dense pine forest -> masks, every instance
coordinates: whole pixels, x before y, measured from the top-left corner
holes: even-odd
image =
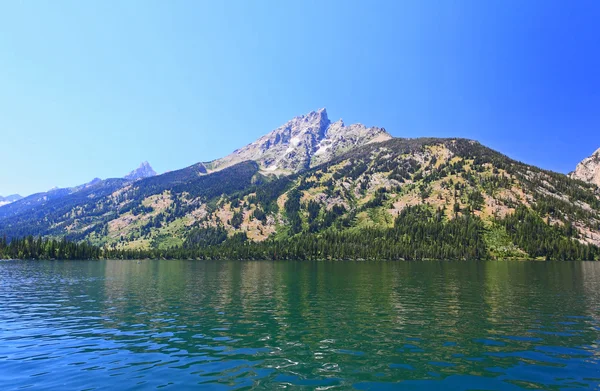
[[[471,260],[504,259],[583,260],[597,260],[600,256],[600,249],[596,246],[582,244],[569,238],[569,228],[561,229],[546,225],[541,218],[524,208],[519,208],[515,214],[498,220],[493,228],[486,228],[483,221],[476,216],[466,215],[449,220],[445,218],[442,209],[434,212],[424,206],[407,207],[396,219],[392,228],[385,229],[343,230],[333,227],[321,233],[301,233],[285,239],[271,239],[260,242],[249,241],[246,234],[240,233],[228,237],[225,229],[212,227],[193,230],[184,246],[162,250],[156,249],[149,250],[103,249],[85,242],[75,243],[64,239],[60,241],[29,237],[24,239],[0,240],[0,259],[120,259],[152,258],[156,259],[241,260]],[[525,252],[514,251],[496,255],[485,237],[501,231],[510,243],[517,243]]]
[[[24,239],[15,239],[7,243],[6,237],[0,241],[0,259],[138,259],[143,258],[217,260],[225,259],[242,260],[463,260],[509,259],[578,260],[597,260],[600,256],[600,249],[595,246],[582,244],[569,238],[569,228],[560,229],[546,225],[541,218],[524,208],[519,208],[515,214],[497,221],[494,228],[486,228],[482,220],[475,216],[467,215],[447,220],[442,210],[434,212],[424,206],[407,207],[396,219],[392,228],[385,229],[343,230],[333,227],[321,233],[301,233],[282,240],[272,239],[260,242],[249,241],[246,235],[241,233],[228,237],[224,228],[213,228],[195,229],[184,246],[162,250],[126,250],[104,249],[84,243],[75,243],[64,239],[60,241],[29,237]],[[500,230],[509,240],[527,251],[494,255],[485,237]]]
[[[5,237],[0,240],[0,259],[29,259],[33,260],[37,259],[48,260],[83,260],[98,259],[103,256],[103,252],[99,247],[91,245],[85,242],[77,243],[64,239],[60,240],[36,238],[31,236],[21,239],[12,239],[9,243]]]
[[[485,227],[484,222],[476,216],[466,215],[452,219],[445,219],[443,211],[432,212],[428,207],[407,207],[396,219],[392,228],[385,229],[343,230],[332,228],[320,233],[301,233],[285,239],[271,239],[260,242],[250,242],[245,234],[239,233],[227,238],[224,228],[196,229],[184,247],[161,250],[107,250],[104,255],[109,258],[136,259],[141,258],[188,259],[218,260],[223,259],[248,260],[475,260],[498,259],[579,260],[597,260],[600,256],[600,249],[596,246],[583,244],[568,237],[561,230],[547,226],[540,218],[524,209],[520,209],[517,214],[497,221],[493,227]],[[499,231],[506,243],[504,253],[494,253],[496,249],[491,248],[485,236],[498,235]],[[513,241],[518,243],[519,247],[512,245]],[[525,252],[516,249],[525,248]]]

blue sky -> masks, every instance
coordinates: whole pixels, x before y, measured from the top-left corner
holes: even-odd
[[[147,159],[159,173],[221,157],[296,116],[325,106],[331,118],[383,127],[397,137],[441,136],[473,138],[516,159],[560,172],[572,171],[576,163],[600,147],[600,1],[524,1],[520,0],[426,1],[180,1],[9,1],[0,3],[0,194],[24,194],[83,183],[92,179],[121,176]]]

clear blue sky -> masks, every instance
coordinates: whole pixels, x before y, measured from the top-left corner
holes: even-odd
[[[548,169],[566,173],[600,146],[600,1],[554,1],[494,0],[452,1],[210,1],[143,1],[4,1],[0,5],[0,194],[29,193],[84,183],[95,177],[120,177],[146,159],[160,172],[220,157],[266,133],[296,115],[326,106],[331,118],[385,127],[392,135],[400,137],[434,136],[473,138],[512,157]]]

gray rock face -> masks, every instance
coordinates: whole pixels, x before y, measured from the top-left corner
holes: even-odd
[[[600,187],[600,149],[598,149],[589,157],[585,159],[577,165],[576,170],[568,175],[572,178],[595,184]]]
[[[257,162],[263,171],[278,174],[287,174],[311,167],[327,161],[356,147],[370,143],[388,140],[392,137],[383,129],[374,127],[368,128],[361,124],[345,126],[342,120],[332,123],[328,118],[325,108],[295,118],[252,143],[223,158],[206,164],[212,170],[219,170],[243,161],[252,160]]]
[[[157,174],[150,165],[147,161],[143,162],[142,162],[138,168],[132,171],[127,175],[123,178],[125,179],[130,180],[136,180],[149,177],[156,176]]]
[[[13,194],[5,197],[0,196],[0,206],[6,205],[19,200],[23,198],[23,197],[17,194]]]

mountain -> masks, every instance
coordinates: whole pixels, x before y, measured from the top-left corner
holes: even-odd
[[[570,177],[577,179],[600,186],[600,149],[598,149],[589,157],[585,159],[577,165],[576,170],[569,174]]]
[[[13,194],[5,197],[0,196],[0,206],[6,205],[19,200],[23,198],[23,197],[17,194]]]
[[[30,234],[40,235],[47,232],[49,217],[58,211],[77,214],[85,213],[85,209],[77,211],[78,207],[96,198],[105,196],[123,187],[128,181],[121,179],[106,179],[108,180],[92,181],[86,184],[70,188],[61,188],[31,195],[0,208],[0,232],[4,232],[9,236],[22,236]],[[14,227],[14,222],[20,222],[16,231],[7,228]]]
[[[221,197],[214,203],[201,206],[198,212],[182,217],[180,222],[194,229],[184,232],[184,249],[212,242],[219,237],[219,230],[226,232],[224,246],[216,250],[199,250],[197,254],[210,257],[220,253],[232,258],[243,252],[248,257],[259,255],[278,258],[340,258],[344,259],[501,258],[593,259],[598,257],[600,241],[600,190],[594,186],[513,160],[472,140],[422,138],[418,139],[393,139],[360,147],[309,170],[251,187],[240,193]],[[235,245],[237,234],[248,238],[251,247]],[[158,234],[151,243],[161,249],[163,237]],[[175,223],[169,223],[156,231],[166,234]]]
[[[114,191],[136,180],[145,178],[155,176],[156,174],[148,162],[142,162],[138,168],[132,171],[122,179],[118,178],[104,180],[97,177],[84,184],[67,188],[61,188],[55,187],[46,192],[36,193],[32,195],[15,199],[10,206],[0,209],[0,229],[2,226],[1,219],[13,216],[22,215],[34,209],[39,209],[39,212],[31,212],[33,216],[43,216],[44,210],[51,210],[61,204],[74,206],[84,197],[88,197],[92,198],[105,195]],[[0,206],[9,204],[2,204],[0,200]],[[62,199],[66,197],[70,197],[65,200]]]
[[[84,240],[112,251],[129,251],[131,256],[214,258],[405,259],[533,258],[538,259],[597,259],[600,255],[600,187],[513,160],[472,140],[428,138],[409,139],[391,138],[383,129],[329,122],[325,110],[319,110],[291,121],[253,143],[222,159],[134,181],[123,179],[102,181],[74,193],[48,199],[27,209],[17,208],[25,199],[0,209],[0,235],[11,237],[38,235]],[[297,155],[286,152],[292,146]]]
[[[150,165],[147,161],[143,161],[138,168],[132,171],[124,177],[124,179],[131,180],[136,180],[149,177],[156,176],[157,174]]]
[[[210,171],[218,170],[248,160],[256,161],[259,165],[260,169],[266,173],[289,174],[318,165],[354,148],[370,143],[388,140],[392,137],[382,128],[368,128],[361,124],[345,125],[342,120],[332,123],[328,118],[326,110],[323,108],[295,118],[252,143],[223,158],[205,164]]]
[[[1,226],[1,219],[22,214],[36,208],[43,210],[44,207],[61,202],[60,200],[68,196],[75,195],[85,190],[82,194],[86,194],[92,197],[110,192],[124,185],[127,181],[123,179],[111,179],[103,180],[98,177],[84,184],[68,188],[53,188],[46,192],[36,193],[26,197],[23,197],[0,209],[0,228]],[[79,199],[79,194],[72,199]]]

